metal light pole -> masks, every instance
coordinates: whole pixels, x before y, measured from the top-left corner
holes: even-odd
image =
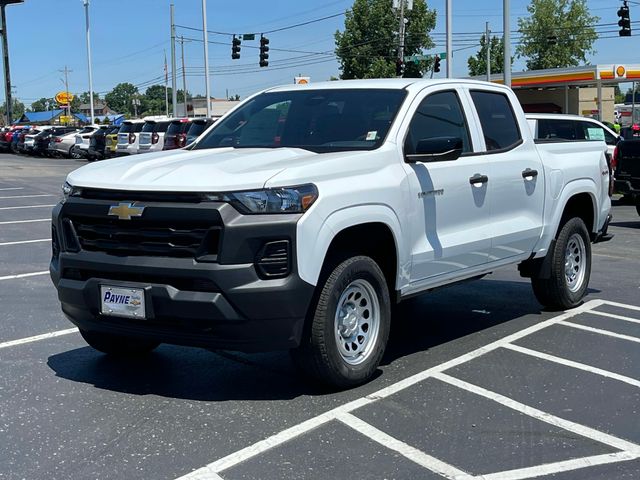
[[[1,28],[2,38],[3,58],[5,79],[6,119],[8,125],[12,124],[12,106],[13,108],[11,90],[10,70],[7,33],[7,26],[5,9],[7,5],[12,4],[23,3],[24,0],[0,0],[0,15],[2,24]]]
[[[446,0],[446,78],[453,78],[453,62],[452,55],[453,57],[452,44],[452,0]]]
[[[487,82],[491,82],[491,46],[490,37],[489,22],[486,22],[485,44],[487,49],[486,54],[486,64]]]
[[[175,46],[176,38],[175,31],[174,10],[174,6],[172,3],[170,6],[171,40],[171,51],[172,73],[172,107],[173,111],[171,115],[176,116],[177,108],[177,90],[176,67],[176,55]]]
[[[92,65],[91,54],[90,33],[89,8],[89,0],[83,0],[85,8],[86,30],[87,57],[88,67],[89,84],[90,104],[90,112],[91,124],[95,124],[94,107],[93,78],[92,80]]]
[[[206,0],[202,0],[203,33],[204,51],[205,82],[206,98],[206,114],[208,118],[211,117],[210,92],[209,64],[208,53],[208,43],[207,20],[207,15]]]
[[[511,54],[510,31],[510,0],[503,0],[503,23],[504,37],[503,35],[504,43],[504,83],[506,86],[511,87],[512,80],[511,69]]]

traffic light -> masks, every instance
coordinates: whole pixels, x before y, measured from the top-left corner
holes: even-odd
[[[268,62],[269,54],[267,53],[269,50],[269,39],[261,35],[260,42],[259,67],[268,67]]]
[[[619,31],[619,36],[624,37],[631,36],[631,31],[630,10],[628,6],[627,1],[625,0],[622,7],[618,10],[617,14],[620,18],[617,24],[621,27]]]
[[[436,55],[434,58],[434,63],[433,70],[435,73],[439,73],[440,71],[440,64],[441,60],[439,55]]]
[[[240,58],[241,43],[241,40],[234,35],[232,41],[232,53],[231,57],[234,61],[235,60]]]
[[[396,62],[396,76],[398,77],[402,77],[404,73],[405,64],[404,63],[401,59],[397,59]]]

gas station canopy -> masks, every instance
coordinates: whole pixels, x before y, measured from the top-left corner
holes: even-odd
[[[613,84],[631,81],[640,81],[640,64],[604,64],[579,67],[556,69],[538,70],[512,73],[512,88],[575,86],[582,86],[602,84]],[[504,83],[502,74],[491,75],[491,81],[497,83]]]

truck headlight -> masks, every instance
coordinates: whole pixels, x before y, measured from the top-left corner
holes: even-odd
[[[252,214],[304,213],[308,210],[318,197],[318,191],[314,184],[300,185],[302,186],[286,187],[229,193],[213,194],[207,194],[207,199],[214,201],[224,201],[230,203],[243,213]]]
[[[65,180],[65,182],[62,187],[62,196],[60,200],[63,204],[70,196],[80,196],[81,192],[81,189],[77,187],[74,187],[67,182]]]

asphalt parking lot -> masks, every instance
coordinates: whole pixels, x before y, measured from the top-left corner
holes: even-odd
[[[581,307],[568,312],[542,311],[528,284],[513,268],[497,271],[484,279],[423,295],[401,305],[394,317],[389,348],[377,377],[369,384],[346,392],[330,393],[303,381],[296,373],[286,352],[253,355],[164,346],[143,360],[112,360],[88,347],[60,311],[48,274],[51,207],[56,203],[66,173],[85,163],[81,161],[27,158],[0,153],[0,479],[282,479],[458,479],[511,480],[531,478],[566,480],[640,479],[640,220],[634,207],[617,201],[613,209],[612,242],[595,245],[589,294]]]

